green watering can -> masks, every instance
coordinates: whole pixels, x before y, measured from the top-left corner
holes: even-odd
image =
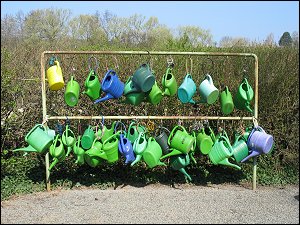
[[[225,131],[224,132],[225,135],[220,135],[215,142],[211,150],[208,154],[210,159],[214,165],[223,164],[221,165],[230,166],[240,170],[241,168],[238,166],[229,162],[228,160],[233,154],[233,150],[227,135]]]
[[[233,145],[232,144],[233,154],[234,159],[235,157],[236,162],[240,162],[249,155],[249,151],[246,140],[245,139],[243,136],[244,135],[239,135],[235,134],[235,141]]]
[[[52,132],[51,132],[51,136],[49,131],[53,131],[54,130],[47,130],[45,126],[41,124],[36,124],[29,132],[25,137],[25,141],[30,145],[28,147],[16,149],[12,151],[16,152],[14,151],[19,151],[34,152],[43,153],[49,148],[53,141],[53,136]]]
[[[183,126],[178,125],[174,127],[170,134],[168,140],[168,144],[172,147],[170,148],[174,148],[186,154],[190,151],[193,146],[194,142],[196,138],[188,134],[188,133]],[[173,136],[174,133],[174,138]]]
[[[133,150],[136,156],[135,160],[131,163],[131,167],[132,166],[136,163],[140,161],[142,157],[142,155],[147,146],[147,142],[146,137],[144,132],[140,132],[137,139],[134,141],[133,146]]]
[[[78,136],[78,140],[76,142],[73,146],[73,151],[77,158],[75,162],[76,164],[83,165],[84,163],[84,156],[85,152],[83,148],[80,147],[80,144],[81,136]]]
[[[235,96],[234,97],[234,104],[236,107],[237,108],[241,110],[245,109],[252,113],[253,111],[250,107],[250,103],[254,96],[254,93],[252,88],[249,84],[246,78],[244,78],[238,89],[238,90]]]
[[[66,155],[65,151],[64,146],[60,137],[59,138],[59,134],[58,133],[54,141],[50,147],[49,150],[50,155],[53,157],[53,161],[49,167],[49,171],[59,162],[63,161],[66,157]]]
[[[194,143],[189,153],[188,153],[190,158],[191,158],[194,163],[197,164],[196,159],[195,161],[194,155],[196,148],[196,135],[195,131],[192,131],[192,136],[195,138]]]
[[[119,130],[118,132],[106,139],[103,143],[102,149],[105,153],[107,158],[107,161],[110,163],[116,162],[118,159],[118,145],[119,141],[118,136],[119,136],[121,132]]]
[[[211,150],[214,143],[216,139],[216,138],[213,131],[210,127],[203,127],[198,134],[196,139],[197,145],[202,154],[208,154]]]
[[[109,129],[105,124],[102,131],[101,129],[100,131],[100,128],[96,134],[96,136],[102,137],[101,138],[102,143],[103,143],[114,134],[115,128],[117,121],[114,121]]]
[[[180,172],[184,174],[185,178],[188,178],[191,182],[192,180],[189,174],[185,171],[184,167],[185,167],[190,164],[190,159],[188,154],[183,154],[176,156],[172,156],[170,159],[170,163],[171,167],[175,170],[179,170]]]
[[[141,104],[145,98],[145,92],[138,90],[132,81],[132,76],[128,78],[125,84],[124,91],[124,93],[123,93],[126,98],[125,103],[135,105],[135,106]]]
[[[175,95],[177,91],[177,87],[178,87],[175,77],[172,72],[172,68],[170,67],[168,67],[166,71],[166,72],[162,78],[162,85],[164,89],[162,95],[171,96]]]
[[[134,121],[132,122],[131,122],[128,128],[128,133],[127,131],[126,137],[131,143],[135,143],[134,142],[138,137],[140,132],[145,132],[146,130],[145,126],[139,125]]]
[[[75,144],[76,140],[76,138],[72,130],[70,129],[68,124],[67,123],[66,128],[62,135],[62,140],[63,144],[67,147],[67,151],[66,156],[67,158],[70,153],[74,144]]]
[[[86,80],[85,81],[84,86],[85,84],[85,92],[84,90],[83,94],[87,94],[92,101],[94,101],[99,98],[99,97],[101,93],[101,85],[97,75],[95,71],[94,70],[90,70],[89,74]]]
[[[105,153],[102,148],[102,143],[96,139],[94,139],[93,143],[91,148],[85,152],[84,157],[85,160],[89,166],[94,167],[95,167],[101,163],[105,162],[103,161],[108,159]]]
[[[158,165],[168,166],[165,163],[161,162],[160,163],[160,158],[162,155],[162,149],[160,146],[153,137],[150,137],[148,140],[147,146],[145,150],[143,151],[142,155],[144,160],[150,169]]]

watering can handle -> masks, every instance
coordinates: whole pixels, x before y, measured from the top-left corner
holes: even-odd
[[[170,134],[168,138],[168,143],[170,146],[170,142],[172,141],[170,141],[172,136],[173,136],[174,131],[178,128],[183,128],[184,132],[185,130],[185,128],[179,125],[178,125],[174,127]]]
[[[43,124],[36,124],[29,132],[25,137],[25,140],[27,143],[28,137],[37,127],[42,127],[44,130],[45,132],[46,128]]]
[[[222,135],[221,137],[220,135],[220,139],[222,139],[228,144],[231,155],[233,154],[233,150],[229,140],[228,137]]]
[[[208,74],[206,74],[206,78],[211,85],[213,85],[213,81],[211,76]]]
[[[104,141],[103,144],[104,145],[111,139],[117,136],[122,132],[120,131],[118,131],[118,132],[114,134]]]
[[[212,127],[208,127],[211,133],[211,135],[210,135],[213,141],[214,143],[216,139],[216,138],[214,133],[212,129],[210,128]]]

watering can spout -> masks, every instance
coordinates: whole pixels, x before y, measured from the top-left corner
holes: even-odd
[[[66,155],[67,158],[70,153],[72,149],[72,147],[68,147],[67,150],[68,148]]]
[[[98,153],[86,153],[90,156],[94,156],[99,157],[106,160],[108,159],[106,153],[103,151],[102,151]]]
[[[142,156],[143,155],[136,155],[136,159],[131,163],[131,167],[132,166],[141,160]]]
[[[192,181],[191,177],[190,176],[185,170],[184,168],[180,168],[179,171],[185,175],[185,177],[186,177],[190,180],[188,181]]]
[[[246,157],[241,161],[242,163],[246,161],[255,156],[259,156],[257,155],[261,154],[257,151],[252,151],[252,153]]]
[[[182,152],[176,149],[173,149],[171,152],[161,157],[160,160],[164,159],[170,156],[173,156],[182,154]]]
[[[114,96],[109,93],[107,93],[106,96],[102,97],[104,98],[97,99],[94,103],[95,104],[108,100],[114,98]]]
[[[228,158],[227,158],[223,160],[218,163],[219,164],[221,164],[227,166],[233,167],[239,170],[241,170],[241,168],[237,165],[233,164],[228,161]]]
[[[28,147],[20,148],[13,150],[13,152],[18,151],[33,152],[39,152],[37,150],[30,145]]]
[[[252,113],[253,111],[250,107],[248,101],[245,106],[248,111]]]
[[[48,170],[51,171],[51,170],[58,162],[59,161],[58,158],[54,158],[54,160],[51,164]]]

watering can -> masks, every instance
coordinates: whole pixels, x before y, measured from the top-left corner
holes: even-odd
[[[134,155],[132,143],[123,135],[125,134],[120,134],[120,138],[118,146],[119,151],[126,159],[125,164],[127,164],[134,161],[135,159],[135,155]]]
[[[25,141],[30,145],[28,147],[16,149],[12,151],[16,152],[14,151],[19,151],[34,152],[43,153],[49,148],[53,141],[53,136],[47,135],[49,134],[49,130],[46,129],[44,125],[40,124],[36,124],[28,133],[25,137]]]
[[[147,92],[151,89],[155,82],[155,76],[153,75],[151,70],[149,64],[142,64],[134,73],[132,77],[132,81],[135,87],[139,90],[143,92]]]
[[[150,169],[158,165],[162,165],[166,166],[166,164],[162,162],[160,162],[160,158],[162,155],[162,150],[160,146],[155,140],[152,136],[148,140],[147,146],[145,150],[143,151],[142,155],[144,160]]]
[[[221,109],[224,115],[228,115],[229,114],[233,111],[234,107],[234,105],[231,93],[230,92],[228,86],[225,86],[225,89],[221,92],[220,97],[220,101]]]
[[[168,139],[168,143],[170,146],[171,147],[176,149],[186,154],[190,151],[193,146],[195,139],[195,137],[190,136],[183,126],[180,126],[178,125],[174,127],[170,134]],[[174,133],[174,137],[173,135]]]
[[[79,97],[80,90],[80,86],[78,82],[74,80],[74,78],[75,77],[71,76],[71,80],[67,83],[66,90],[64,95],[64,99],[67,105],[69,106],[73,106],[77,105]]]
[[[182,154],[177,156],[172,156],[170,160],[170,163],[171,167],[175,170],[179,170],[180,172],[184,174],[185,178],[188,178],[191,182],[192,180],[189,174],[185,171],[184,167],[190,164],[190,159],[188,154]]]
[[[125,86],[123,82],[119,80],[119,79],[115,71],[113,70],[109,70],[103,79],[101,86],[103,91],[106,92],[106,96],[105,96],[102,98],[98,99],[94,102],[95,104],[100,102],[105,101],[112,98],[118,98],[122,96],[124,90],[124,86]]]
[[[201,83],[199,86],[200,98],[200,103],[205,103],[212,104],[218,99],[219,95],[219,90],[214,86],[212,78],[209,74],[206,74],[205,78]]]
[[[145,127],[141,125],[137,125],[135,121],[131,122],[128,128],[128,133],[127,131],[126,138],[132,143],[136,142],[135,141],[138,137],[140,132],[145,132],[146,130],[146,128]]]
[[[75,163],[80,165],[84,164],[84,156],[85,152],[83,148],[80,147],[80,144],[81,136],[78,136],[78,139],[73,146],[73,151],[77,158],[75,162]]]
[[[163,156],[164,155],[165,155],[169,153],[170,152],[170,148],[168,144],[168,134],[167,136],[166,132],[164,132],[167,131],[170,135],[170,131],[166,128],[164,127],[160,127],[158,130],[160,131],[160,134],[159,135],[155,135],[155,139],[162,149]],[[164,130],[165,130],[166,131],[162,131]]]
[[[147,142],[146,137],[144,132],[140,132],[137,139],[134,142],[133,146],[133,150],[136,156],[135,160],[131,163],[131,167],[132,166],[136,163],[140,161],[142,157],[142,155],[147,146]]]
[[[235,157],[236,162],[241,162],[244,158],[248,156],[249,152],[249,151],[246,140],[244,139],[243,135],[237,135],[236,133],[235,137],[235,141],[233,145],[232,144],[233,154],[234,159]]]
[[[86,151],[84,156],[85,160],[89,166],[94,167],[95,167],[101,163],[103,163],[105,159],[106,161],[107,159],[107,157],[105,153],[102,149],[102,145],[100,141],[97,141],[97,139],[95,139],[92,144],[91,148],[90,149]]]
[[[242,82],[238,88],[238,90],[235,96],[234,97],[234,104],[236,107],[237,108],[241,110],[245,109],[249,111],[249,112],[253,112],[253,111],[250,107],[250,102],[253,98],[254,97],[254,93],[252,88],[249,83],[248,84],[247,78],[244,78]]]
[[[147,96],[147,101],[154,105],[156,105],[161,101],[162,97],[163,97],[162,92],[158,86],[156,80],[155,82],[151,89],[150,90],[148,95]]]
[[[70,128],[69,129],[69,125],[66,125],[66,128],[62,135],[62,140],[63,144],[67,147],[67,152],[66,156],[67,158],[70,153],[74,144],[75,144],[76,140],[76,138],[74,134]]]
[[[273,149],[274,145],[274,140],[273,136],[266,133],[262,127],[258,126],[253,128],[249,136],[247,141],[247,145],[250,151],[250,154],[240,162],[244,162],[253,157],[256,156],[263,154],[267,154]]]
[[[177,83],[175,77],[172,72],[172,68],[168,67],[165,74],[163,75],[162,80],[162,85],[164,89],[162,95],[171,96],[175,95],[177,91]]]
[[[196,85],[192,78],[193,77],[189,74],[188,73],[185,77],[183,82],[178,89],[177,96],[178,94],[178,97],[182,103],[190,103],[195,104],[195,102],[192,98],[193,96],[196,92]]]
[[[196,159],[195,161],[194,155],[196,148],[196,135],[195,131],[192,131],[192,135],[195,139],[194,138],[194,143],[189,153],[188,153],[190,158],[191,158],[194,163],[197,164]]]
[[[87,129],[85,130],[83,136],[82,134],[81,142],[82,148],[86,150],[91,148],[92,145],[95,138],[95,134],[92,128],[93,127],[89,125]]]
[[[61,138],[60,139],[59,135],[58,133],[54,141],[50,147],[49,150],[50,155],[53,157],[53,161],[49,167],[49,171],[59,162],[63,161],[66,157],[65,149],[64,148]]]
[[[46,73],[49,85],[50,90],[59,90],[63,88],[64,86],[64,82],[62,74],[62,70],[59,63],[56,59],[55,57],[49,60],[51,61],[49,62],[50,66],[47,70]]]
[[[198,134],[196,140],[197,145],[201,152],[201,153],[206,155],[207,154],[211,151],[213,145],[216,139],[216,138],[213,131],[210,127],[204,127],[206,128],[202,128]]]
[[[221,165],[230,166],[240,170],[241,168],[237,165],[231,163],[227,160],[233,155],[233,150],[227,135],[225,131],[225,135],[220,135],[216,140],[211,150],[208,154],[210,159],[214,165],[223,164]]]
[[[109,129],[106,125],[104,125],[103,130],[104,131],[99,130],[97,134],[99,136],[101,136],[101,132],[104,132],[102,133],[102,137],[101,140],[103,144],[109,137],[110,137],[114,134],[115,128],[117,121],[114,121]]]
[[[119,141],[118,137],[120,133],[119,131],[108,138],[103,142],[102,150],[105,152],[107,159],[108,162],[111,163],[116,162],[118,159],[118,145]]]
[[[84,90],[83,94],[87,94],[92,101],[93,99],[93,101],[99,98],[101,90],[101,85],[97,75],[95,71],[94,70],[90,70],[89,74],[86,80],[85,81],[84,86],[85,84],[85,92]]]
[[[137,89],[133,83],[132,81],[132,77],[133,76],[129,77],[125,84],[124,90],[124,94],[126,98],[125,103],[135,105],[135,106],[140,104],[144,100],[145,96],[145,92],[143,92]]]

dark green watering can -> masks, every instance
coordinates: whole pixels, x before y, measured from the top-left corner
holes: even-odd
[[[172,156],[170,159],[170,163],[171,167],[175,170],[179,170],[180,172],[184,174],[185,178],[188,178],[191,182],[192,180],[190,176],[185,170],[184,168],[188,165],[190,164],[190,159],[188,154],[183,154],[176,156]]]
[[[63,161],[66,157],[66,154],[63,143],[62,142],[61,138],[58,133],[54,141],[50,147],[49,150],[50,155],[53,157],[53,161],[49,167],[49,171],[59,162]]]
[[[234,97],[234,104],[238,109],[242,110],[246,109],[248,111],[252,113],[253,111],[250,106],[250,103],[254,96],[254,93],[252,88],[249,83],[248,84],[247,78],[244,78],[242,82],[238,88],[238,90],[235,96]]]
[[[234,159],[235,157],[236,162],[241,162],[244,158],[248,156],[249,152],[248,145],[247,147],[247,142],[243,136],[236,133],[235,136],[235,141],[233,145],[232,144],[233,154]]]

